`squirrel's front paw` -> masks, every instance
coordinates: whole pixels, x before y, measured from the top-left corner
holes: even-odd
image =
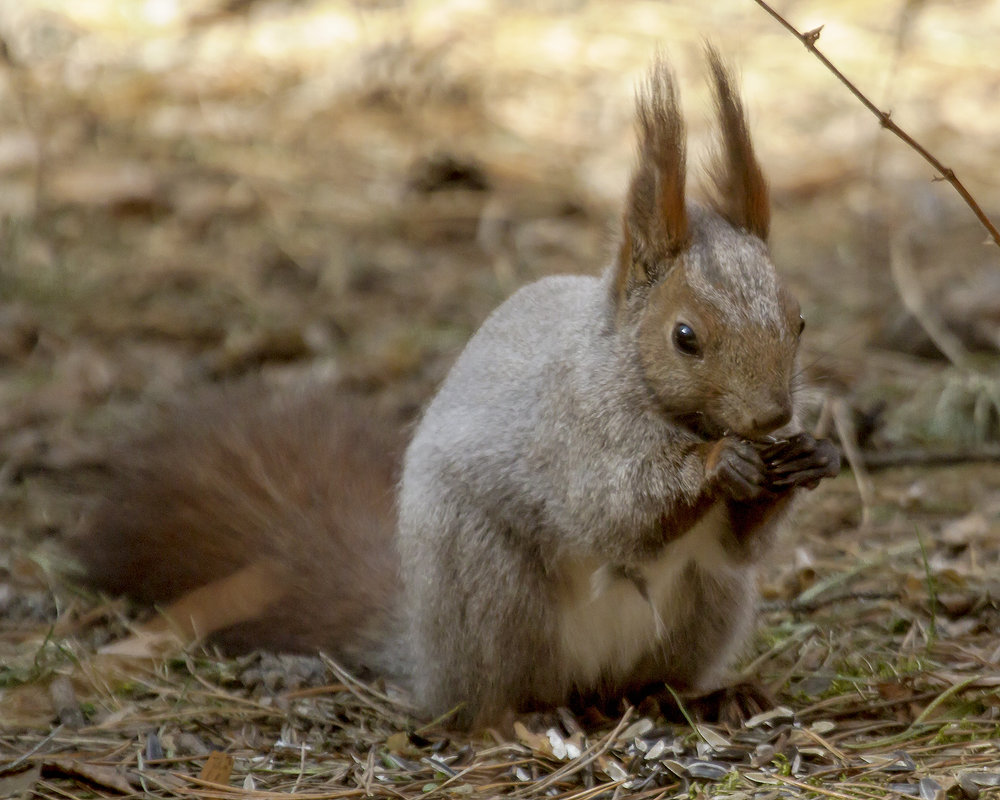
[[[705,467],[706,478],[709,486],[718,493],[741,502],[752,501],[769,494],[767,483],[767,472],[764,460],[752,444],[744,440],[730,437],[726,437],[714,443],[708,454]]]
[[[808,433],[799,433],[787,439],[760,448],[759,453],[766,466],[766,485],[770,490],[778,492],[799,486],[811,489],[818,485],[822,478],[836,476],[840,469],[840,455],[838,450],[830,440],[824,439],[817,440]]]

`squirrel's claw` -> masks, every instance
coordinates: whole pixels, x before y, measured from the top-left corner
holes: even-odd
[[[784,490],[798,486],[814,488],[822,478],[836,476],[840,469],[840,453],[830,440],[817,440],[807,434],[800,434],[795,437],[797,441],[789,447],[781,456],[770,459],[764,458],[767,468],[767,486],[773,490]]]
[[[738,501],[745,502],[757,499],[769,493],[766,485],[767,475],[764,463],[754,446],[745,440],[728,437],[717,442],[713,447],[706,464],[706,477],[719,493]]]

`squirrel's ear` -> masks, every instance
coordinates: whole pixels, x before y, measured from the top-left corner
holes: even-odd
[[[711,73],[721,137],[720,148],[710,171],[712,206],[717,212],[731,223],[766,241],[769,233],[770,218],[768,186],[756,158],[749,133],[747,120],[733,74],[714,47],[706,45],[706,53]]]
[[[688,223],[685,205],[685,132],[672,72],[666,62],[658,58],[636,97],[636,121],[639,137],[638,160],[631,180],[622,222],[623,228],[617,268],[616,287],[619,298],[627,296],[635,286],[654,281],[671,260],[688,245]]]

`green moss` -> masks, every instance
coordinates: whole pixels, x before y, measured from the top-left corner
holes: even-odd
[[[785,755],[779,753],[771,760],[771,764],[775,767],[777,774],[784,776],[791,776],[791,763]]]

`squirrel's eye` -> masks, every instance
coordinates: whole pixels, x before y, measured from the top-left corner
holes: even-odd
[[[695,333],[691,327],[685,323],[679,321],[673,329],[673,342],[678,351],[686,355],[693,356],[697,356],[701,354],[701,348]]]
[[[800,313],[799,318],[799,323],[798,334],[801,335],[804,329],[806,324],[804,316],[803,317]]]

